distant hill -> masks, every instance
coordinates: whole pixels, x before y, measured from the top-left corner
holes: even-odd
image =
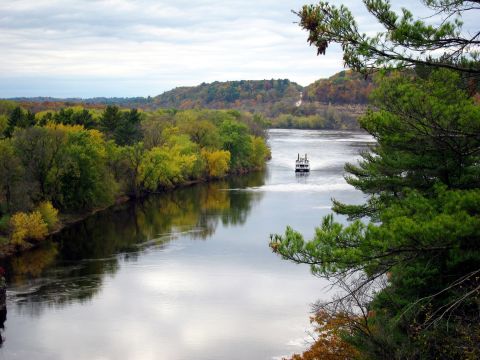
[[[253,112],[261,112],[268,116],[284,107],[292,107],[300,100],[303,88],[298,84],[286,79],[270,80],[243,80],[239,81],[215,82],[209,84],[203,83],[197,86],[176,88],[153,98],[153,103],[159,107],[186,109],[193,108],[230,109],[235,109]]]
[[[350,70],[346,70],[338,73],[327,79],[320,79],[309,85],[303,89],[303,100],[307,102],[318,102],[328,104],[366,104],[368,101],[368,97],[374,87],[372,77],[366,79],[363,75],[353,72]]]
[[[356,119],[364,112],[368,97],[373,87],[372,79],[365,79],[359,74],[347,70],[338,73],[327,79],[320,79],[305,87],[286,79],[256,80],[249,80],[203,83],[197,86],[179,87],[163,93],[155,97],[111,98],[99,97],[87,99],[76,98],[62,99],[46,97],[11,99],[21,102],[23,106],[34,112],[47,109],[58,109],[63,107],[81,104],[91,108],[99,108],[106,105],[116,105],[127,108],[138,108],[148,110],[163,108],[191,109],[196,108],[223,109],[234,109],[256,113],[260,113],[271,119],[275,119],[282,115],[289,115],[297,117],[310,117],[314,116],[336,118],[336,122],[325,122],[336,127],[352,128],[357,126]],[[283,124],[283,120],[278,123]]]
[[[101,108],[107,105],[116,105],[120,107],[131,108],[150,109],[150,105],[152,104],[152,97],[128,97],[122,98],[118,97],[110,98],[103,97],[87,98],[86,99],[80,98],[65,98],[43,97],[17,97],[9,99],[10,100],[20,102],[24,108],[28,109],[34,112],[45,110],[47,109],[52,110],[58,110],[62,108],[69,107],[77,105],[81,105],[87,108]]]

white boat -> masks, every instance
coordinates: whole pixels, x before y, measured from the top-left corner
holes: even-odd
[[[310,170],[309,160],[307,158],[307,154],[305,154],[305,157],[300,157],[299,153],[298,155],[295,166],[295,172],[309,172]]]

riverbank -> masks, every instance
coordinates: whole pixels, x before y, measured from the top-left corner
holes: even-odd
[[[257,172],[262,170],[262,168],[254,168],[252,169],[244,169],[220,178],[204,178],[187,181],[179,184],[175,184],[173,187],[159,191],[154,191],[146,192],[138,196],[130,195],[122,195],[116,198],[114,202],[108,205],[91,209],[91,210],[73,213],[60,214],[58,223],[54,230],[49,231],[43,239],[39,240],[28,240],[19,245],[9,243],[0,245],[0,261],[32,250],[40,246],[45,240],[53,235],[57,234],[70,227],[98,213],[126,203],[130,201],[136,201],[147,197],[154,194],[161,194],[171,192],[175,190],[192,186],[203,183],[215,182],[221,180],[227,179],[231,177]]]
[[[88,211],[76,213],[61,214],[59,217],[59,222],[54,230],[49,231],[42,240],[28,240],[19,245],[8,243],[0,246],[0,259],[5,259],[33,249],[40,245],[44,240],[51,236],[60,232],[66,228],[86,219],[91,216],[97,213],[129,201],[134,198],[125,195],[116,199],[114,203],[102,207],[98,207]]]

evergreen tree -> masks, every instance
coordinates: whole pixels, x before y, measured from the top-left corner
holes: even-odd
[[[444,17],[437,28],[415,18],[410,11],[403,9],[401,16],[392,11],[390,2],[382,0],[365,0],[365,6],[387,30],[372,37],[360,33],[352,14],[344,5],[337,7],[322,1],[319,5],[304,6],[299,13],[302,27],[309,31],[309,42],[317,47],[319,54],[324,54],[330,42],[342,44],[346,65],[364,73],[386,68],[414,67],[417,72],[390,73],[381,79],[379,87],[373,94],[374,110],[370,110],[360,121],[362,127],[378,141],[357,165],[346,164],[346,181],[369,196],[364,205],[349,205],[334,201],[334,211],[356,220],[347,227],[335,221],[332,215],[325,217],[312,240],[306,242],[301,234],[288,227],[284,235],[272,235],[271,247],[284,258],[299,263],[309,264],[313,273],[333,279],[342,284],[352,282],[345,295],[333,301],[335,309],[350,309],[348,316],[340,315],[349,321],[348,331],[341,331],[342,337],[359,352],[357,357],[371,359],[467,359],[480,358],[480,266],[480,134],[480,107],[465,89],[465,77],[476,78],[480,72],[478,57],[479,31],[472,36],[461,34],[461,23],[455,16],[461,13],[480,10],[477,1],[426,0],[425,4]],[[357,301],[366,290],[369,300],[365,302]],[[326,304],[318,307],[325,310]]]
[[[385,79],[374,94],[378,110],[370,112],[361,119],[361,126],[377,139],[377,143],[358,165],[346,164],[347,181],[370,197],[365,205],[347,205],[335,201],[334,211],[355,218],[368,218],[378,221],[367,224],[358,220],[347,226],[335,222],[332,215],[326,216],[311,241],[305,241],[301,234],[288,227],[283,236],[277,235],[272,237],[271,247],[286,259],[310,265],[314,274],[344,281],[361,273],[364,279],[352,289],[350,295],[379,279],[385,280],[369,305],[369,310],[377,315],[368,318],[367,325],[373,328],[367,335],[362,331],[354,331],[350,341],[368,358],[451,359],[466,358],[469,353],[479,355],[480,327],[478,322],[480,299],[480,253],[478,246],[480,236],[480,108],[464,91],[457,89],[461,77],[448,71],[439,71],[428,80],[404,78]]]
[[[100,119],[100,124],[101,130],[109,136],[113,136],[116,128],[121,120],[121,114],[119,108],[116,106],[108,105],[105,109]]]
[[[141,120],[141,116],[137,109],[132,109],[127,112],[122,112],[120,117],[115,127],[114,132],[114,136],[115,142],[119,145],[131,145],[139,141],[142,135],[140,125]]]
[[[23,110],[18,106],[13,109],[13,110],[10,114],[8,120],[8,125],[6,129],[5,130],[5,136],[7,137],[11,137],[15,128],[16,127],[23,123],[24,115]]]

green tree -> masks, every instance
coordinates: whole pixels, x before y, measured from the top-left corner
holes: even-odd
[[[155,191],[162,188],[171,188],[175,185],[180,183],[183,181],[180,164],[170,149],[166,147],[160,148],[153,148],[146,153],[139,168],[139,183],[143,184],[144,188],[151,191]]]
[[[346,181],[371,196],[367,205],[357,206],[345,206],[335,201],[335,211],[354,217],[373,216],[379,206],[383,206],[393,199],[401,198],[404,188],[413,188],[428,194],[436,183],[441,182],[449,188],[471,189],[480,187],[480,170],[478,166],[480,121],[480,108],[461,88],[460,76],[447,71],[436,71],[429,80],[415,79],[403,76],[394,76],[384,80],[373,94],[373,104],[379,111],[369,111],[360,121],[361,126],[377,139],[378,145],[363,155],[363,160],[357,165],[347,164],[346,169],[349,174]]]
[[[107,163],[109,171],[111,172],[119,185],[120,193],[135,197],[142,195],[145,190],[140,180],[140,167],[147,151],[143,142],[138,142],[132,145],[123,146],[119,146],[113,141],[111,140],[106,143]]]
[[[23,121],[24,115],[23,109],[18,106],[13,109],[14,110],[10,113],[9,120],[9,125],[12,127],[18,126],[19,123],[20,125]]]
[[[18,185],[24,173],[24,170],[20,161],[10,140],[6,139],[7,140],[0,140],[0,204],[5,203],[6,207],[0,206],[0,214],[12,211],[12,206],[13,196],[15,193],[15,189]]]
[[[163,143],[162,133],[165,128],[170,125],[168,121],[170,115],[164,114],[159,116],[149,113],[151,114],[147,114],[147,119],[141,123],[143,137],[143,141],[146,148],[151,149],[151,148],[161,146]]]
[[[252,141],[249,135],[247,126],[234,120],[225,120],[220,126],[220,136],[223,143],[222,149],[229,151],[231,156],[230,161],[230,168],[234,171],[241,171],[241,170],[249,167],[249,161],[252,155]]]
[[[114,138],[116,143],[120,145],[131,145],[139,141],[142,135],[140,126],[141,120],[141,116],[137,109],[132,109],[126,112],[122,112],[120,118],[118,119],[114,129]]]
[[[0,139],[4,137],[5,137],[7,128],[8,128],[8,116],[4,114],[0,114]]]
[[[191,140],[197,144],[202,147],[213,148],[217,148],[221,146],[219,134],[218,129],[214,124],[207,120],[202,120],[194,118],[194,119],[185,120],[179,123],[179,127],[181,131],[189,135]]]
[[[75,111],[72,115],[72,124],[77,125],[81,125],[85,127],[87,129],[92,129],[95,125],[95,121],[92,116],[91,112],[86,109],[82,109],[78,111]]]
[[[35,125],[35,116],[30,110],[24,111],[21,107],[17,106],[13,110],[10,114],[8,122],[7,135],[11,136],[15,127],[24,128],[30,127]]]
[[[102,135],[97,130],[88,130],[72,127],[74,128],[65,128],[67,135],[67,139],[62,150],[62,161],[58,166],[58,189],[53,196],[55,203],[59,203],[63,209],[87,209],[95,206],[108,204],[112,203],[117,191],[118,187],[107,166],[107,158],[106,145]]]
[[[54,188],[53,183],[57,177],[52,175],[57,171],[62,147],[65,141],[65,133],[59,127],[33,127],[16,131],[13,138],[13,144],[18,155],[25,169],[25,174],[27,181],[33,183],[35,188],[32,195],[35,201],[40,200],[49,200]]]
[[[73,109],[69,108],[70,109],[61,109],[53,115],[53,120],[58,124],[70,125],[74,125],[72,118],[73,113],[74,113]]]
[[[40,112],[36,114],[37,121],[37,125],[42,126],[44,126],[51,122],[55,121],[54,120],[55,115],[50,111],[46,111],[44,112]]]
[[[250,162],[254,167],[259,168],[264,168],[266,159],[270,158],[270,151],[265,142],[263,138],[259,137],[251,136],[252,150],[252,157]]]
[[[334,201],[334,211],[354,219],[369,219],[375,221],[367,224],[358,220],[347,226],[334,221],[332,216],[327,216],[311,241],[304,241],[303,236],[288,227],[284,236],[272,236],[272,248],[284,257],[296,262],[309,264],[314,273],[336,279],[341,282],[361,273],[363,278],[335,303],[337,308],[348,302],[355,303],[356,295],[375,281],[381,280],[364,308],[358,308],[354,313],[363,313],[366,331],[357,330],[342,336],[359,351],[362,358],[374,359],[395,358],[424,359],[471,359],[480,357],[480,328],[478,324],[480,256],[476,246],[480,237],[479,204],[480,113],[478,104],[468,97],[478,91],[480,33],[476,29],[472,35],[462,31],[461,14],[480,11],[477,1],[425,0],[425,4],[434,11],[439,25],[432,25],[431,19],[415,19],[412,13],[404,8],[400,15],[393,12],[389,1],[380,0],[364,0],[367,9],[386,30],[373,36],[362,35],[350,11],[343,5],[338,7],[324,2],[304,7],[299,13],[301,27],[309,32],[308,41],[317,48],[319,54],[324,54],[330,42],[341,44],[345,65],[366,75],[381,68],[414,68],[411,72],[389,75],[373,95],[375,109],[361,119],[361,126],[376,138],[378,144],[365,154],[358,165],[346,164],[347,181],[369,196],[365,205],[349,205]],[[457,74],[446,71],[434,71],[439,68],[454,70]]]
[[[62,109],[58,112],[54,113],[53,115],[49,112],[43,114],[41,124],[45,125],[49,119],[53,119],[57,124],[72,125],[81,125],[87,128],[92,128],[95,124],[93,117],[89,110],[80,108],[69,108],[65,109]]]
[[[108,105],[105,109],[100,118],[100,128],[107,136],[112,137],[117,127],[121,120],[121,114],[120,109],[116,106]]]
[[[272,236],[271,247],[282,256],[295,262],[310,264],[312,271],[317,275],[341,279],[361,273],[366,277],[351,293],[378,279],[387,279],[372,300],[371,306],[376,315],[367,321],[377,330],[368,334],[356,332],[351,340],[369,358],[467,358],[469,354],[479,355],[480,330],[478,322],[480,255],[476,245],[480,237],[480,179],[479,175],[480,143],[480,113],[478,105],[463,91],[459,89],[460,77],[456,74],[445,70],[436,72],[428,79],[397,77],[384,79],[375,93],[376,111],[371,111],[361,119],[361,126],[376,138],[377,143],[358,165],[347,164],[347,181],[370,197],[365,205],[347,205],[335,201],[334,211],[352,218],[371,218],[379,222],[366,224],[358,220],[347,226],[334,221],[331,215],[327,216],[311,241],[305,241],[301,234],[288,227],[283,236]],[[466,329],[471,329],[470,336],[465,335]]]

